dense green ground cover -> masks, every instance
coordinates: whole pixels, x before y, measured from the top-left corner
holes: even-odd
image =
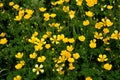
[[[0,80],[71,80],[120,80],[120,22],[120,0],[0,0]]]

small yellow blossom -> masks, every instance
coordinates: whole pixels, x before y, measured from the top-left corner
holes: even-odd
[[[108,5],[107,4],[107,9],[111,10],[113,7],[114,6]]]
[[[96,39],[94,39],[90,41],[89,47],[92,48],[96,48]]]
[[[90,77],[86,77],[85,80],[94,80]]]
[[[104,64],[103,68],[107,70],[111,70],[112,68],[112,64],[107,63],[105,64]]]
[[[90,11],[88,11],[84,13],[89,17],[93,17],[94,15],[94,13]]]
[[[111,34],[111,39],[117,39],[115,40],[120,39],[120,32],[117,31],[119,30],[115,30],[114,33]]]
[[[62,41],[65,43],[69,42],[69,40],[66,36]]]
[[[63,6],[63,10],[64,12],[68,12],[69,10],[69,6]]]
[[[42,7],[38,9],[42,12],[45,12],[46,10],[46,8]]]
[[[34,10],[28,9],[26,9],[25,12],[30,15],[32,15],[34,12]]]
[[[50,14],[51,19],[52,18],[55,18],[57,16],[55,15],[57,14],[54,13]]]
[[[38,57],[37,61],[40,62],[44,62],[46,59],[46,57],[44,56],[40,56],[42,57]]]
[[[93,7],[96,3],[97,5],[97,0],[85,0],[88,7]]]
[[[0,2],[0,8],[4,6],[4,4]]]
[[[71,57],[71,53],[66,50],[62,50],[61,53],[61,55],[67,57],[65,58],[70,58]]]
[[[15,16],[15,20],[14,18],[15,21],[19,21],[23,18],[20,16]]]
[[[72,20],[75,16],[75,11],[71,10],[70,12],[69,10],[69,16]]]
[[[48,49],[52,46],[50,44],[46,44],[45,47],[47,49]]]
[[[22,64],[22,66],[25,65],[25,61],[23,60],[19,62],[21,63],[19,64]]]
[[[24,66],[20,63],[16,64],[18,65],[15,65],[16,70],[17,69],[20,69]]]
[[[18,52],[15,56],[17,58],[22,58],[23,57],[23,53]]]
[[[34,53],[29,55],[29,56],[31,59],[35,59],[37,57],[37,53],[35,51]]]
[[[103,39],[104,44],[111,44],[107,41],[110,40],[110,37],[107,37]]]
[[[13,80],[22,80],[22,77],[19,75],[18,75],[14,77]]]
[[[30,14],[26,14],[24,17],[24,19],[29,19],[33,16]]]
[[[75,59],[81,58],[80,57],[79,53],[74,53],[73,56],[74,60]]]
[[[52,45],[53,44],[56,43],[54,44],[59,44],[59,38],[58,40],[56,35],[52,35],[54,36],[49,39],[52,41]]]
[[[74,49],[72,45],[68,46],[67,45],[67,50],[70,52],[74,50],[72,49]]]
[[[94,38],[99,39],[103,39],[102,34],[102,33],[95,32],[94,34]]]
[[[109,33],[109,29],[107,28],[103,28],[103,30],[104,34],[105,34]]]
[[[69,63],[69,67],[68,70],[72,70],[75,69],[75,68],[72,63]]]
[[[73,63],[75,61],[74,58],[68,58],[68,62]]]
[[[69,2],[71,0],[65,0],[65,2]]]
[[[9,2],[9,6],[13,6],[14,4],[14,2]]]
[[[32,71],[37,73],[35,74],[38,75],[41,73],[39,72],[44,73],[44,69],[43,68],[42,70],[43,66],[41,63],[40,65],[36,64],[35,66],[36,67],[32,69]]]
[[[2,32],[0,35],[0,37],[5,37],[6,33]]]
[[[75,39],[73,38],[69,38],[68,41],[70,43],[74,43],[75,41]]]
[[[108,60],[108,59],[106,55],[106,54],[101,55],[103,54],[99,54],[99,58],[96,59],[100,62],[103,62]]]
[[[89,20],[85,20],[84,22],[83,20],[83,25],[86,26],[88,26],[90,24]]]
[[[79,41],[83,41],[81,42],[85,41],[85,37],[86,36],[82,35],[78,37]]]
[[[105,24],[103,25],[109,27],[113,25],[113,22],[109,21],[111,20],[109,19],[105,17],[106,18],[102,18],[102,22]]]
[[[17,4],[16,4],[12,7],[17,10],[19,9],[19,5]]]
[[[18,15],[22,17],[24,15],[25,11],[23,9],[19,10],[19,11]]]
[[[76,5],[81,6],[83,1],[84,0],[76,0]]]
[[[95,24],[95,28],[100,29],[103,27],[104,23],[102,22],[98,22]]]
[[[5,38],[1,39],[0,40],[0,44],[2,44],[2,45],[7,43],[9,41]]]

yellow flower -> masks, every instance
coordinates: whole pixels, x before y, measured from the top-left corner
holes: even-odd
[[[75,11],[71,11],[73,10],[69,11],[69,16],[72,20],[75,16]]]
[[[0,35],[0,37],[5,37],[6,33],[2,32]]]
[[[67,37],[62,40],[64,43],[67,43],[69,40]]]
[[[25,11],[23,9],[19,10],[19,14],[18,12],[19,16],[23,17],[21,16],[23,16]]]
[[[107,9],[111,10],[113,7],[114,6],[108,5],[107,4]]]
[[[59,44],[59,38],[58,40],[56,35],[53,35],[53,39],[51,36],[50,40],[52,41],[52,44],[56,43],[54,44]]]
[[[64,12],[68,12],[69,10],[69,6],[63,6],[63,10]]]
[[[14,77],[13,80],[22,80],[22,77],[19,75],[18,75]]]
[[[46,10],[46,8],[42,7],[38,9],[42,12],[45,12]]]
[[[82,35],[78,37],[79,41],[83,41],[81,42],[85,41],[85,37],[86,36]]]
[[[90,11],[88,11],[84,13],[89,17],[93,17],[94,15],[94,13]]]
[[[110,40],[110,37],[107,37],[103,39],[104,44],[111,44],[107,41]]]
[[[35,53],[29,55],[29,56],[31,59],[35,59],[37,57],[37,53],[33,52]]]
[[[75,42],[74,38],[69,38],[68,41],[70,43],[74,43]]]
[[[67,50],[70,52],[74,50],[72,49],[74,49],[72,45],[68,46],[67,45]]]
[[[23,53],[18,52],[15,56],[17,58],[22,58],[23,57]]]
[[[113,25],[113,21],[112,23],[109,19],[106,19],[106,24],[108,27]]]
[[[100,29],[103,27],[104,23],[103,22],[99,22],[95,24],[95,28]]]
[[[45,47],[47,49],[48,49],[52,46],[50,44],[46,44]]]
[[[15,16],[15,20],[14,18],[15,21],[19,21],[23,18],[20,16]]]
[[[17,63],[19,64],[15,65],[16,70],[17,69],[21,69],[23,65],[21,63]]]
[[[36,37],[38,34],[38,32],[36,31],[31,35],[34,37]]]
[[[85,20],[84,22],[83,20],[83,25],[86,26],[88,26],[90,24],[89,20]]]
[[[24,19],[30,19],[32,15],[30,14],[26,14],[24,17]]]
[[[79,53],[74,53],[73,56],[74,60],[75,59],[81,58],[80,57]]]
[[[3,7],[4,4],[2,3],[0,3],[0,8]]]
[[[5,44],[9,41],[5,38],[4,38],[0,40],[0,44]]]
[[[104,64],[103,68],[107,70],[111,70],[112,69],[112,65],[108,63]]]
[[[100,62],[103,62],[108,60],[108,59],[106,55],[106,54],[101,55],[103,54],[99,54],[99,58],[96,59]]]
[[[72,63],[69,63],[69,68],[67,69],[71,70],[75,69],[75,68]]]
[[[62,50],[61,53],[61,55],[67,57],[65,58],[70,58],[71,57],[71,53],[66,50]]]
[[[38,57],[37,61],[40,62],[44,62],[46,59],[46,57],[44,56],[40,56],[42,57]]]
[[[115,30],[114,33],[111,34],[111,39],[117,39],[115,40],[120,39],[120,31],[118,34],[118,30]]]
[[[73,63],[75,61],[74,58],[68,58],[68,62]]]
[[[42,50],[43,49],[42,45],[35,45],[34,47],[35,51]]]
[[[22,66],[25,65],[25,61],[23,60],[19,62],[21,63],[19,64],[22,64]]]
[[[96,48],[96,39],[94,39],[90,41],[89,47],[92,48]]]
[[[42,15],[46,18],[49,18],[50,16],[50,14],[49,13],[45,13]]]
[[[36,67],[31,70],[34,72],[36,72],[36,75],[39,75],[39,72],[44,73],[44,69],[43,68],[42,70],[43,66],[41,63],[40,65],[36,64],[35,66]]]
[[[85,80],[92,80],[92,78],[90,77],[86,77]]]
[[[84,0],[76,0],[76,5],[81,6],[82,5],[82,1]]]
[[[14,4],[14,2],[9,2],[9,6],[13,6]]]
[[[103,30],[104,34],[105,34],[109,33],[109,29],[107,28],[103,28]]]
[[[71,0],[65,0],[65,2],[69,2]]]
[[[19,9],[19,5],[17,4],[16,4],[12,7],[17,10]]]
[[[56,16],[55,12],[54,14],[53,12],[51,15],[50,13],[50,17],[55,18]]]
[[[88,7],[93,7],[96,3],[97,5],[97,0],[86,0],[87,3],[86,3]]]
[[[34,12],[34,10],[28,9],[26,9],[25,12],[30,15],[32,15]]]
[[[63,40],[65,36],[64,34],[60,34],[62,35],[57,35],[57,39],[59,40]]]
[[[102,33],[95,32],[94,34],[94,38],[99,39],[103,39],[102,34]]]

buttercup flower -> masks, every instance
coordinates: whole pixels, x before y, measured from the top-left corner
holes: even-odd
[[[43,66],[41,63],[40,65],[36,64],[35,66],[36,67],[32,69],[32,71],[37,73],[35,74],[38,75],[41,73],[39,72],[44,73],[44,69],[43,68],[42,70]]]
[[[23,66],[23,64],[19,63],[16,65],[15,66],[16,69],[21,69]]]
[[[86,77],[85,80],[94,80],[90,77]]]
[[[18,52],[15,56],[17,58],[22,58],[23,57],[23,53]]]
[[[114,6],[108,5],[107,4],[107,9],[111,10],[113,7]]]
[[[69,63],[69,67],[68,70],[72,70],[75,69],[75,68],[72,63]]]
[[[69,10],[69,6],[63,6],[63,10],[64,12],[68,12]]]
[[[48,49],[52,46],[50,44],[46,44],[45,47],[47,49]]]
[[[102,33],[95,32],[94,34],[94,38],[99,39],[103,39],[102,34]]]
[[[19,75],[18,75],[14,77],[13,80],[22,80],[22,77]]]
[[[72,49],[74,49],[72,45],[68,46],[67,45],[67,50],[70,52],[74,50]]]
[[[101,55],[103,54],[99,54],[99,58],[96,59],[100,62],[103,62],[108,60],[107,56],[105,54]]]
[[[68,58],[68,62],[73,63],[75,61],[74,58]]]
[[[13,6],[14,4],[14,2],[9,2],[9,6]]]
[[[5,37],[6,33],[2,32],[0,35],[0,37]]]
[[[95,28],[100,29],[103,27],[104,23],[102,22],[98,22],[95,24]]]
[[[93,17],[94,15],[94,13],[90,11],[88,11],[84,13],[89,17]]]
[[[19,9],[19,5],[17,4],[16,4],[12,7],[17,10]]]
[[[85,41],[85,37],[86,36],[82,35],[78,37],[79,41],[83,41],[81,42]]]
[[[90,24],[89,20],[85,20],[84,22],[83,20],[83,25],[86,26],[88,26]]]
[[[97,0],[85,0],[88,7],[93,7],[96,3],[97,5]]]
[[[90,41],[89,47],[92,48],[96,48],[96,39],[94,39]]]
[[[4,4],[0,2],[0,8],[3,7]]]
[[[34,53],[29,55],[29,56],[31,59],[35,59],[37,57],[37,53],[35,51]]]
[[[76,5],[81,6],[83,1],[84,0],[76,0]]]
[[[5,44],[9,41],[5,38],[1,38],[3,39],[0,39],[0,44],[4,45]]]
[[[46,10],[46,8],[42,7],[41,7],[38,9],[42,12],[45,12]]]
[[[40,56],[42,57],[38,57],[37,61],[40,62],[44,62],[46,59],[46,57],[44,56]]]
[[[72,20],[73,19],[75,15],[75,11],[71,10],[70,12],[69,10],[69,16]]]
[[[103,68],[107,70],[111,70],[112,69],[112,65],[108,63],[104,64]]]
[[[75,59],[81,58],[80,57],[79,53],[74,53],[73,56],[74,60]]]

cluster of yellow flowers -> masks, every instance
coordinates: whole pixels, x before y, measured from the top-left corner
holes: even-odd
[[[2,44],[2,45],[7,43],[8,42],[7,38],[4,38],[6,34],[7,33],[3,33],[3,31],[0,35],[0,37],[2,37],[0,40],[0,44]]]

